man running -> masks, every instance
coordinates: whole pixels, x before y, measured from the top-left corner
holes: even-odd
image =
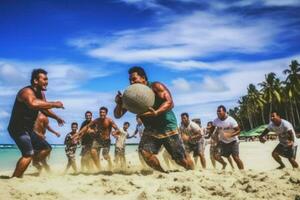
[[[137,123],[135,131],[132,137],[136,137],[137,133],[139,136],[141,140],[143,133],[145,129],[145,128],[141,119],[137,116],[136,117],[136,121]],[[138,153],[139,159],[142,165],[143,170],[144,169],[146,168],[146,164],[139,150]]]
[[[271,121],[267,128],[263,131],[263,133],[259,136],[260,142],[264,143],[267,141],[266,140],[265,136],[270,132],[275,132],[277,135],[278,133],[279,143],[275,148],[272,153],[272,156],[275,160],[280,166],[276,169],[281,169],[285,168],[285,166],[280,157],[281,156],[287,158],[291,164],[293,168],[298,168],[299,166],[295,159],[296,159],[297,145],[297,141],[294,129],[291,123],[281,118],[281,116],[275,111],[271,113]]]
[[[126,160],[125,153],[126,139],[128,139],[132,137],[133,136],[129,136],[128,129],[130,127],[130,123],[128,122],[124,122],[123,127],[116,135],[115,150],[115,161],[116,167],[118,167],[122,169],[126,169]]]
[[[104,158],[104,159],[108,161],[109,169],[110,171],[112,168],[112,163],[111,158],[109,154],[111,142],[110,137],[111,132],[114,137],[119,131],[119,130],[117,126],[114,121],[110,118],[107,117],[108,109],[105,107],[101,107],[99,110],[99,115],[100,117],[96,119],[91,122],[86,126],[78,133],[80,139],[83,135],[88,133],[89,129],[93,129],[95,131],[90,133],[92,135],[94,139],[92,144],[91,155],[94,162],[98,170],[101,170],[99,155],[102,148],[102,154]],[[112,132],[112,130],[113,129],[116,131]]]
[[[129,71],[129,78],[130,84],[140,83],[146,85],[151,88],[155,95],[155,102],[153,107],[143,114],[139,115],[145,127],[145,129],[139,145],[139,150],[147,164],[154,169],[162,172],[166,172],[161,166],[157,157],[156,157],[162,145],[164,146],[176,162],[187,169],[193,169],[194,167],[193,161],[186,156],[183,144],[178,134],[177,127],[177,121],[175,115],[172,110],[174,104],[170,93],[166,86],[159,82],[149,82],[146,73],[142,67],[132,67]],[[128,111],[123,108],[122,95],[119,91],[115,98],[116,106],[114,110],[114,114],[116,118],[120,118]]]
[[[88,171],[92,170],[93,162],[91,156],[91,149],[93,141],[93,139],[92,135],[89,131],[94,131],[91,129],[90,128],[87,134],[83,135],[83,136],[81,139],[81,145],[82,147],[80,155],[81,155],[81,171],[85,171],[86,168]],[[92,121],[92,112],[90,111],[86,111],[85,114],[85,121],[82,122],[80,129],[81,130]]]
[[[68,162],[66,168],[64,172],[65,175],[71,166],[73,170],[76,174],[78,172],[77,169],[76,161],[76,157],[75,153],[76,153],[77,146],[79,143],[80,142],[76,139],[75,135],[78,129],[78,123],[74,122],[71,125],[71,132],[66,135],[64,143],[65,145],[65,152],[68,159]]]
[[[213,126],[218,129],[216,130],[218,135],[219,135],[218,152],[215,157],[216,160],[222,164],[222,169],[225,169],[227,164],[223,159],[221,156],[228,157],[232,156],[237,165],[240,170],[244,169],[244,165],[239,156],[239,141],[238,136],[240,133],[240,129],[238,124],[236,120],[230,116],[228,115],[227,115],[225,106],[221,105],[217,108],[217,114],[218,118],[216,118],[213,122]]]
[[[216,160],[215,158],[218,152],[219,135],[217,133],[216,129],[214,130],[213,126],[213,122],[211,121],[207,123],[206,131],[207,135],[207,139],[211,138],[210,141],[210,157],[213,168],[216,168]],[[234,169],[234,168],[231,157],[227,157],[228,161],[230,164],[232,169]]]
[[[182,113],[181,116],[181,125],[179,130],[184,143],[186,152],[190,154],[192,152],[193,152],[193,156],[196,162],[196,160],[199,155],[202,167],[202,168],[206,169],[206,163],[204,155],[204,146],[203,148],[204,142],[201,146],[200,140],[204,135],[202,130],[200,126],[196,123],[195,122],[190,120],[189,117],[188,113]]]
[[[39,142],[35,149],[33,160],[32,164],[41,172],[42,167],[44,167],[47,172],[50,172],[50,168],[48,164],[47,163],[46,158],[49,157],[52,149],[51,145],[45,140],[46,129],[58,137],[60,137],[60,133],[57,132],[51,128],[49,124],[49,120],[47,116],[41,112],[39,112],[37,119],[34,126],[34,132],[37,134],[32,137],[36,137],[37,136],[41,138],[37,140],[39,141]],[[39,151],[43,150],[44,147],[47,147],[47,149],[44,149],[46,155],[48,156],[41,158],[39,156]]]
[[[8,131],[10,135],[15,142],[22,154],[22,156],[17,163],[16,167],[13,174],[13,177],[21,177],[31,162],[36,148],[41,139],[36,134],[33,130],[35,122],[37,118],[39,111],[43,112],[47,116],[56,119],[59,125],[63,125],[65,121],[53,113],[50,109],[53,108],[63,108],[63,104],[59,101],[53,102],[48,102],[46,101],[44,93],[47,89],[48,81],[47,72],[42,69],[36,69],[32,71],[31,78],[31,85],[23,88],[18,92],[15,101],[13,108],[8,128]],[[42,160],[46,158],[49,152],[48,146],[44,146],[38,149],[39,150],[38,156]]]

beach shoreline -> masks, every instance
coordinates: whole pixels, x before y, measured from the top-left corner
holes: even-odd
[[[271,141],[264,145],[257,142],[241,142],[241,159],[245,161],[246,170],[240,171],[236,168],[233,172],[229,166],[224,171],[219,164],[217,169],[212,169],[208,154],[209,146],[206,147],[206,157],[208,165],[208,169],[200,169],[199,161],[196,170],[186,171],[182,168],[177,166],[173,166],[173,172],[165,174],[150,170],[142,170],[136,152],[132,152],[127,155],[128,167],[125,173],[115,169],[113,172],[105,171],[97,173],[80,173],[76,175],[70,172],[66,175],[61,175],[66,163],[62,163],[52,166],[53,174],[48,174],[44,172],[39,176],[31,166],[22,179],[15,178],[7,179],[11,174],[13,170],[5,171],[1,171],[0,188],[1,186],[0,199],[29,199],[33,200],[42,199],[56,200],[103,199],[136,199],[140,200],[153,199],[244,199],[293,199],[300,194],[300,171],[292,169],[290,165],[284,160],[287,167],[282,170],[274,170],[277,166],[271,157],[270,152],[278,142],[276,141]],[[159,156],[164,168],[167,168],[160,155]],[[299,153],[296,158],[299,160]]]

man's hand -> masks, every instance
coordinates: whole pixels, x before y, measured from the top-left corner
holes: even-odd
[[[151,107],[149,107],[147,112],[143,113],[144,114],[139,114],[138,117],[154,117],[158,115],[158,112],[154,109]]]
[[[263,137],[259,136],[259,140],[261,143],[265,143],[267,141],[265,137]]]
[[[119,90],[117,94],[115,97],[115,102],[120,105],[122,104],[122,94]]]
[[[181,137],[184,142],[188,142],[190,140],[190,136],[186,135],[187,134],[182,134]]]
[[[231,138],[232,137],[232,133],[228,132],[223,132],[224,137],[227,139]]]
[[[57,102],[54,102],[54,108],[60,108],[64,109],[63,103],[59,101],[55,101]]]
[[[287,140],[287,144],[290,148],[291,147],[294,145],[294,141],[290,140]]]
[[[56,133],[56,136],[59,137],[62,135],[60,133]]]
[[[60,127],[64,125],[65,123],[65,121],[59,117],[56,119],[56,120],[58,124]]]

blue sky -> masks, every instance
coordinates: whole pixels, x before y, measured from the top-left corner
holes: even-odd
[[[114,104],[114,96],[118,90],[124,90],[128,84],[127,69],[134,65],[139,65],[145,68],[150,80],[161,81],[171,90],[175,104],[175,111],[179,121],[180,112],[189,112],[192,117],[201,118],[204,123],[215,118],[216,107],[220,104],[230,107],[235,106],[239,97],[245,93],[248,84],[262,82],[265,74],[272,71],[283,77],[282,71],[288,66],[291,60],[300,58],[300,0],[250,0],[220,1],[215,0],[204,2],[196,0],[152,0],[70,1],[22,1],[0,0],[0,143],[13,143],[6,130],[15,96],[18,90],[29,83],[31,70],[40,66],[48,70],[50,81],[46,95],[49,100],[60,100],[64,102],[66,110],[54,110],[67,121],[65,127],[57,127],[56,122],[51,120],[51,125],[64,136],[69,130],[72,121],[82,122],[85,110],[91,110],[97,118],[99,106],[108,106],[111,117]],[[120,127],[124,121],[130,121],[132,125],[130,130],[133,131],[135,126],[134,115],[126,114],[124,118],[115,121]],[[58,139],[48,133],[47,138],[52,143],[62,143],[63,137]]]

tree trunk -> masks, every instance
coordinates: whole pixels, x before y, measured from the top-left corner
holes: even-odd
[[[263,109],[261,106],[261,115],[263,124],[267,124],[265,122]]]
[[[287,107],[286,102],[284,105],[285,117],[286,120],[289,121],[288,110],[287,112],[288,106]]]
[[[290,98],[289,100],[291,112],[291,117],[292,121],[290,122],[294,125],[292,126],[295,126],[295,122],[294,111],[293,106]]]
[[[248,118],[250,126],[250,129],[253,129],[253,124],[251,116],[247,110],[247,112]]]
[[[299,110],[297,104],[297,102],[295,101],[293,101],[295,105],[296,114],[298,123],[299,126],[300,124],[300,119]],[[296,123],[295,126],[297,125]]]

